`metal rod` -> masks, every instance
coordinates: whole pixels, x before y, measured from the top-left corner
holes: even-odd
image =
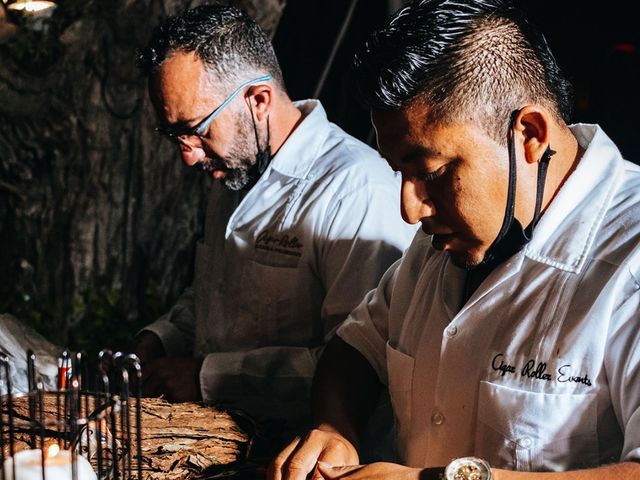
[[[38,410],[40,433],[41,466],[42,470],[42,480],[46,480],[45,467],[46,454],[45,451],[45,433],[44,404],[44,387],[42,383],[38,381],[36,388],[35,394],[38,402]],[[35,366],[35,356],[32,351],[30,355],[34,356],[33,357],[33,362]],[[29,430],[35,430],[31,426]],[[33,421],[33,417],[29,420]]]
[[[13,398],[10,371],[10,367],[8,359],[4,354],[3,356],[3,362],[6,376],[7,386],[7,405],[8,409],[9,431],[9,453],[11,458],[13,459],[15,454],[14,434],[13,405]],[[12,479],[16,479],[16,462],[12,460]]]
[[[36,417],[36,400],[35,393],[36,395],[35,372],[35,353],[31,350],[27,350],[27,366],[28,388],[28,392],[29,418],[33,421]],[[33,449],[37,448],[35,434],[35,429],[29,427],[30,435],[30,444]]]
[[[352,19],[358,0],[352,0],[350,4],[345,18],[342,24],[327,61],[325,64],[323,71],[313,94],[313,98],[317,99],[322,91],[340,46],[345,36]]]
[[[6,443],[5,438],[5,433],[4,410],[0,409],[0,459],[2,463],[2,467],[0,470],[0,479],[5,480],[4,470],[5,460],[5,447]],[[9,390],[9,366],[8,359],[5,354],[0,354],[0,362],[2,365],[2,369],[5,373],[6,377],[7,387]]]

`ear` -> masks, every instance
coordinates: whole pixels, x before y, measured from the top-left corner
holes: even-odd
[[[549,144],[550,123],[554,120],[547,110],[537,105],[527,105],[519,110],[514,123],[514,130],[516,137],[520,136],[524,150],[525,159],[530,164],[538,162],[542,157]]]
[[[249,103],[254,115],[256,122],[260,122],[266,120],[272,108],[275,92],[271,85],[264,83],[262,84],[254,85],[249,88],[247,92],[246,99]]]

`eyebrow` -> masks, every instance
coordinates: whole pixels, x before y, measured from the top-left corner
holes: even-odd
[[[400,163],[411,163],[417,160],[427,158],[441,156],[438,152],[428,147],[422,145],[418,145],[413,148],[406,154],[400,159]]]
[[[196,117],[195,119],[191,119],[181,120],[170,124],[164,123],[160,125],[160,128],[167,132],[171,132],[174,134],[181,134],[190,132],[194,130],[206,117],[199,120],[200,117]]]
[[[189,125],[194,124],[196,125],[202,121],[207,116],[205,115],[203,116],[197,117],[189,119],[182,120],[169,124],[163,125],[167,128],[180,128],[178,129],[187,128],[191,128],[195,125]]]

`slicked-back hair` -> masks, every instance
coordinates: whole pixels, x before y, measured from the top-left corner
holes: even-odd
[[[169,17],[153,31],[152,37],[147,46],[139,51],[137,61],[139,67],[148,75],[157,71],[166,59],[176,52],[195,53],[216,78],[230,89],[235,88],[237,84],[263,74],[270,74],[277,85],[284,91],[284,84],[281,70],[271,43],[264,31],[243,11],[233,6],[217,5],[203,5],[186,11],[179,15]]]
[[[388,26],[372,35],[354,61],[357,94],[364,105],[372,110],[403,110],[422,103],[428,107],[429,122],[442,123],[470,120],[478,124],[497,141],[505,144],[511,113],[529,103],[539,104],[551,110],[559,122],[570,123],[573,89],[560,70],[542,33],[525,18],[523,13],[505,0],[414,0],[396,14]]]

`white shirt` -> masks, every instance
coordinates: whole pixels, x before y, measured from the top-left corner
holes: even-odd
[[[308,411],[308,391],[320,349],[338,325],[378,282],[385,271],[411,242],[416,228],[402,222],[399,203],[399,179],[376,152],[329,122],[319,101],[296,103],[304,118],[275,156],[257,183],[244,197],[216,183],[210,195],[204,239],[197,245],[194,288],[186,293],[169,313],[147,328],[160,336],[168,355],[193,354],[206,357],[200,375],[203,398],[218,403],[228,401],[255,414],[266,412],[269,416],[296,416],[295,409],[302,415]]]
[[[624,160],[610,139],[597,126],[577,125],[571,129],[586,152],[576,169],[558,193],[536,227],[531,242],[489,275],[465,305],[461,304],[466,272],[452,264],[448,253],[432,249],[430,237],[419,231],[404,258],[387,271],[376,291],[372,291],[339,330],[338,335],[361,352],[389,386],[397,422],[399,449],[404,462],[412,466],[441,466],[460,456],[475,455],[486,459],[495,467],[526,471],[565,470],[640,458],[640,168]]]

